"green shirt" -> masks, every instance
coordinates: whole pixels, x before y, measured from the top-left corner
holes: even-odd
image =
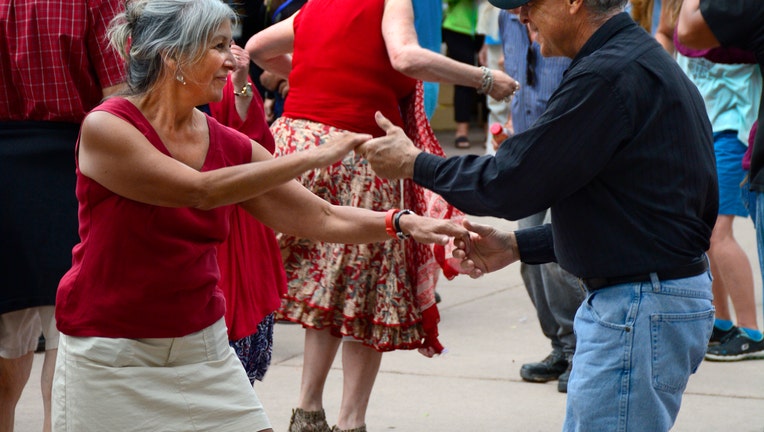
[[[477,18],[477,7],[474,0],[447,0],[447,8],[444,14],[443,28],[455,32],[474,36],[476,32]]]

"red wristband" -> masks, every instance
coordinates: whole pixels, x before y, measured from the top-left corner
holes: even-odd
[[[385,227],[387,234],[394,238],[398,239],[395,229],[393,225],[393,218],[400,210],[396,208],[388,210],[385,217]]]

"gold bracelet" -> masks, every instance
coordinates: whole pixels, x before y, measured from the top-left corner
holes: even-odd
[[[237,96],[252,96],[253,92],[251,83],[248,82],[245,86],[243,86],[241,90],[237,92],[235,89],[233,92],[236,97]]]

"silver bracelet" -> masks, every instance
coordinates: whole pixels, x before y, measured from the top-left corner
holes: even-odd
[[[486,94],[486,95],[490,93],[493,87],[494,81],[492,71],[488,68],[484,66],[480,66],[481,71],[483,72],[481,86],[477,91],[478,94]]]

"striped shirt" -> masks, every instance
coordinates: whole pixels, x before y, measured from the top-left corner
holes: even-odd
[[[552,231],[530,240],[543,240],[543,248],[525,249],[518,236],[521,257],[527,262],[541,256],[554,259],[567,271],[581,278],[614,277],[663,271],[694,262],[707,251],[718,208],[718,191],[711,128],[700,93],[665,50],[624,12],[610,19],[593,34],[576,55],[541,117],[527,130],[506,140],[494,156],[465,155],[445,159],[422,153],[415,160],[414,181],[438,193],[461,210],[474,215],[489,215],[514,220],[552,207],[552,225],[540,228]]]
[[[82,0],[28,0],[14,2],[0,1],[0,121],[20,121],[24,120],[80,123],[87,112],[99,103],[102,97],[102,89],[122,82],[124,73],[123,63],[115,51],[109,47],[105,32],[110,21],[121,9],[124,1],[118,0],[90,1]]]
[[[519,133],[528,129],[545,110],[550,97],[561,81],[564,72],[570,64],[570,59],[565,57],[543,57],[540,52],[540,45],[535,42],[531,44],[526,27],[519,19],[517,15],[502,9],[499,18],[499,28],[503,43],[504,65],[506,73],[520,82],[521,86],[512,99],[511,103],[512,123],[515,133]],[[530,48],[531,52],[532,73],[535,77],[534,84],[530,86],[528,76],[529,68],[527,67]]]

